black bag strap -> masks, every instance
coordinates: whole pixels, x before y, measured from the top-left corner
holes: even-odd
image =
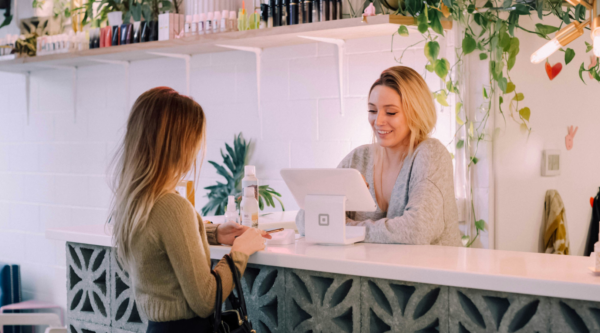
[[[221,325],[222,305],[223,301],[222,290],[222,282],[220,277],[218,273],[214,270],[210,271],[214,275],[216,282],[216,293],[214,311],[214,322],[213,329],[214,333],[218,333]]]
[[[229,298],[233,307],[237,308],[243,318],[247,321],[247,312],[243,290],[241,283],[241,277],[238,269],[233,260],[229,255],[225,255],[226,261],[228,262],[230,269],[232,273],[233,279],[237,293],[237,300],[232,292]]]

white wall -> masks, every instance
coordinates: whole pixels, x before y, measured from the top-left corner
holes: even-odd
[[[565,204],[572,254],[582,255],[591,216],[590,198],[595,196],[600,185],[600,157],[598,144],[600,140],[600,108],[598,104],[599,84],[583,73],[587,85],[583,84],[578,75],[578,69],[582,62],[589,64],[591,52],[586,55],[584,41],[591,42],[588,32],[570,45],[576,52],[576,58],[568,65],[564,67],[564,52],[558,52],[549,58],[551,65],[560,61],[563,65],[562,71],[552,82],[548,79],[543,64],[535,65],[529,61],[529,56],[546,42],[542,39],[519,31],[520,53],[511,75],[519,91],[524,93],[525,99],[522,104],[531,108],[531,135],[522,132],[513,121],[507,118],[506,125],[501,117],[496,116],[496,125],[501,131],[495,142],[496,224],[496,249],[537,252],[543,213],[545,192],[549,189],[557,189]],[[540,172],[542,149],[561,149],[561,175],[557,177],[542,177]],[[565,149],[565,136],[569,125],[580,126],[574,141],[574,147],[570,152]],[[536,21],[521,18],[523,26],[533,31]],[[560,22],[546,20],[544,24],[552,24],[557,26]],[[508,109],[505,102],[503,110]]]
[[[120,137],[128,111],[124,86],[124,74],[119,66],[99,65],[78,69],[78,111],[75,122],[72,104],[71,77],[69,71],[53,70],[34,72],[31,77],[31,115],[27,124],[24,77],[20,75],[0,73],[0,260],[21,264],[24,298],[52,301],[66,306],[65,243],[44,239],[44,229],[79,225],[104,223],[111,195],[105,177],[106,166]],[[208,143],[207,160],[221,161],[219,150],[239,132],[257,143],[252,161],[257,167],[259,178],[281,192],[287,209],[298,208],[278,173],[283,167],[335,167],[352,148],[371,141],[371,131],[367,122],[366,95],[371,84],[385,68],[396,64],[390,49],[390,37],[348,41],[345,72],[346,117],[340,117],[339,110],[336,50],[332,45],[314,44],[268,49],[263,52],[262,94],[263,136],[261,140],[257,105],[255,63],[254,55],[240,52],[197,55],[192,58],[192,95],[204,108],[208,121]],[[131,104],[138,95],[150,88],[163,85],[183,92],[185,86],[184,63],[176,59],[159,59],[131,63]],[[454,115],[450,108],[439,111],[441,125],[434,134],[447,142],[453,135],[450,125]],[[404,63],[423,73],[425,61],[422,48],[407,52]],[[201,188],[219,179],[212,166],[205,164],[200,177],[199,195],[203,194]],[[420,38],[415,34],[409,38],[395,40],[396,50]],[[426,78],[432,90],[439,90],[439,81],[431,74]],[[201,207],[206,200],[198,200],[197,206]]]

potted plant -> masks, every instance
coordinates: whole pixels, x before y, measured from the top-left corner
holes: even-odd
[[[141,7],[141,12],[144,19],[147,22],[144,30],[147,33],[142,33],[142,37],[143,41],[154,41],[158,40],[158,15],[165,12],[170,10],[172,5],[169,0],[142,0]]]
[[[232,148],[227,143],[225,146],[227,153],[226,155],[221,149],[221,155],[223,159],[223,165],[220,165],[213,161],[208,162],[217,169],[217,173],[226,179],[226,183],[218,182],[214,185],[203,188],[209,191],[207,195],[209,201],[202,209],[202,214],[206,216],[212,213],[216,215],[223,215],[228,201],[228,196],[235,196],[238,208],[242,193],[241,182],[244,175],[244,167],[249,159],[251,142],[246,142],[241,133],[234,137],[234,143]],[[280,198],[281,194],[277,192],[268,185],[261,185],[258,190],[259,194],[259,209],[263,210],[265,206],[276,207],[275,200],[277,200],[281,206],[282,210],[286,210]]]
[[[1,28],[11,23],[12,19],[11,8],[11,4],[12,0],[0,0],[0,9],[4,9],[5,10],[4,15],[4,19],[0,25],[0,29]]]

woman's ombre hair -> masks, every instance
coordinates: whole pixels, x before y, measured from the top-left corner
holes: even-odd
[[[370,88],[369,95],[376,86],[385,86],[390,88],[397,92],[400,97],[400,101],[410,132],[409,149],[408,153],[411,154],[418,145],[429,137],[436,124],[437,118],[436,110],[432,94],[423,78],[416,71],[411,68],[403,66],[395,66],[389,68],[382,72],[380,76]]]
[[[190,98],[182,95],[167,87],[157,87],[147,91],[138,97],[133,106],[127,122],[125,137],[114,158],[112,166],[113,183],[112,188],[114,196],[110,211],[113,225],[113,241],[117,251],[117,259],[127,268],[131,262],[131,243],[137,232],[144,228],[151,210],[156,201],[174,187],[193,170],[196,178],[196,160],[200,149],[204,155],[206,118],[200,105]]]

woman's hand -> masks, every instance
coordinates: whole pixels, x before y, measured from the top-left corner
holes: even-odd
[[[221,244],[228,245],[232,245],[235,239],[244,233],[249,227],[230,221],[219,225],[217,229],[217,241]],[[265,238],[271,239],[271,236],[264,231],[260,230],[262,236]]]
[[[265,238],[271,239],[271,236],[267,234],[263,231],[255,228],[248,228],[242,235],[234,240],[231,252],[239,252],[247,254],[249,256],[253,254],[258,251],[264,250],[265,246]]]

